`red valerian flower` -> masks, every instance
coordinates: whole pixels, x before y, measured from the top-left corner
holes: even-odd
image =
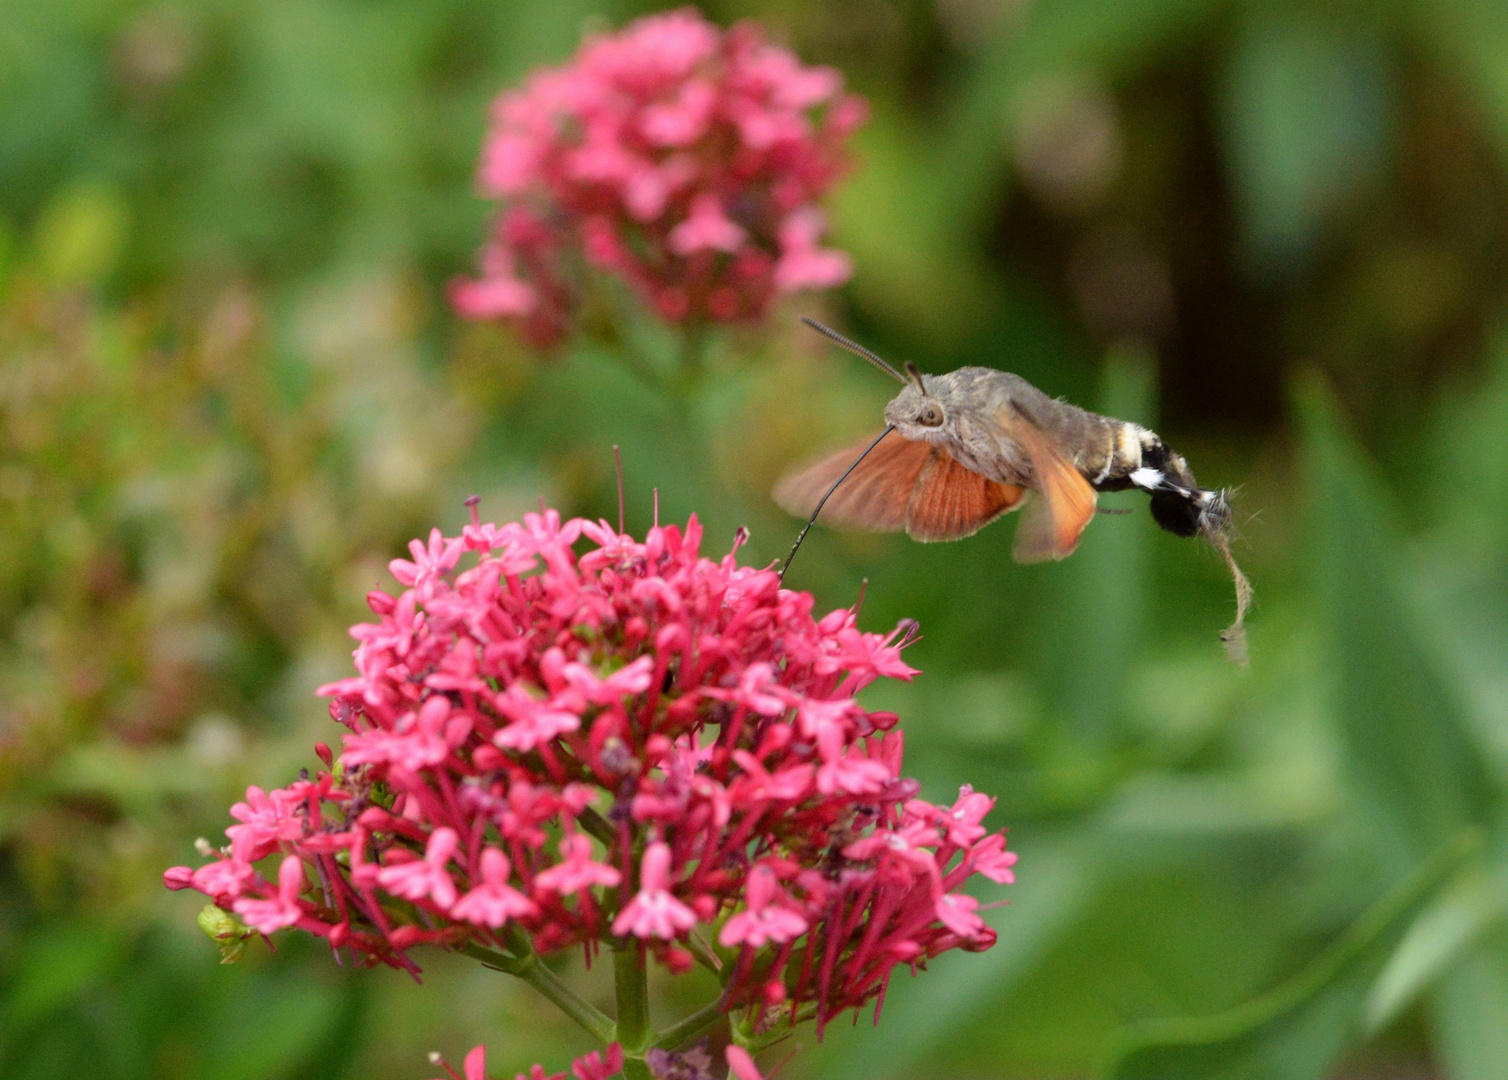
[[[866,115],[862,100],[842,92],[842,78],[829,67],[804,67],[790,51],[767,42],[755,25],[743,22],[725,33],[688,8],[642,18],[618,33],[590,38],[567,66],[537,71],[524,87],[497,99],[479,173],[480,188],[503,205],[480,259],[481,277],[454,283],[451,300],[465,317],[514,321],[535,345],[550,345],[564,333],[581,295],[583,263],[621,278],[662,318],[672,323],[758,319],[776,295],[840,285],[852,272],[847,255],[820,246],[826,220],[816,205],[847,167],[843,144]]]
[[[612,927],[614,934],[671,940],[690,930],[697,922],[696,914],[668,891],[671,850],[665,843],[653,843],[645,852],[640,869],[641,888],[617,916]]]
[[[751,871],[748,880],[746,909],[730,918],[724,925],[719,935],[719,942],[725,946],[748,945],[757,948],[769,942],[784,943],[802,935],[808,930],[807,920],[797,911],[776,900],[782,895],[774,872],[768,864],[760,864]]]
[[[304,913],[297,899],[304,885],[303,864],[297,856],[289,855],[282,860],[278,877],[279,883],[276,898],[267,900],[245,898],[234,901],[234,909],[250,927],[264,934],[270,934],[278,930],[298,924]]]
[[[996,938],[962,888],[976,876],[1009,883],[1015,856],[982,823],[994,800],[965,787],[953,807],[929,804],[902,774],[903,741],[894,714],[868,711],[853,695],[878,677],[909,679],[917,673],[900,658],[915,624],[882,635],[860,630],[852,609],[814,619],[812,595],[783,589],[774,571],[738,565],[736,549],[718,562],[699,555],[700,525],[655,527],[641,540],[548,510],[502,526],[474,520],[457,539],[435,533],[392,567],[402,590],[368,596],[377,621],[352,628],[356,675],[324,687],[332,717],[347,729],[341,754],[321,753],[328,768],[273,792],[254,788],[233,809],[227,845],[208,866],[168,870],[168,887],[196,889],[264,934],[295,926],[362,960],[417,970],[409,953],[422,943],[512,957],[567,948],[637,950],[677,972],[698,959],[719,975],[722,1010],[748,1009],[753,1030],[814,1017],[821,1026],[843,1011],[880,998],[897,965],[915,970],[947,949],[987,949]],[[279,858],[273,881],[256,864]]]
[[[538,907],[519,891],[507,884],[510,873],[510,863],[498,848],[488,847],[483,850],[480,860],[482,883],[474,888],[451,907],[451,917],[497,929],[509,919],[534,914]]]

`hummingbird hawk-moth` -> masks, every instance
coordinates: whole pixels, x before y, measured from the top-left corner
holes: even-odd
[[[1015,374],[984,367],[965,367],[943,375],[925,375],[909,362],[904,375],[869,350],[814,320],[804,321],[905,385],[884,411],[885,429],[870,442],[823,458],[783,478],[774,489],[775,502],[791,513],[809,518],[785,563],[785,570],[819,513],[838,527],[904,532],[926,542],[963,539],[1010,511],[1023,509],[1012,549],[1016,561],[1026,563],[1063,559],[1074,552],[1082,532],[1096,513],[1098,493],[1137,489],[1149,493],[1151,514],[1160,527],[1182,537],[1203,536],[1226,560],[1236,582],[1237,620],[1221,635],[1232,658],[1244,663],[1244,619],[1252,591],[1230,552],[1231,508],[1227,491],[1200,488],[1184,460],[1147,427],[1093,413],[1049,396]]]

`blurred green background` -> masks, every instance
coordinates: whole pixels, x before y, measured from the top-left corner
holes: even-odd
[[[225,968],[193,923],[197,902],[160,884],[249,784],[284,784],[335,731],[311,689],[347,669],[347,628],[408,537],[461,522],[470,492],[497,521],[537,506],[614,516],[611,445],[622,444],[630,529],[644,530],[655,486],[666,519],[702,512],[714,556],[746,522],[754,561],[780,558],[798,527],[767,502],[774,477],[815,450],[874,429],[890,385],[797,326],[798,310],[836,321],[890,358],[940,372],[969,362],[1007,368],[1070,400],[1157,427],[1210,486],[1241,485],[1242,559],[1258,590],[1248,671],[1227,664],[1216,636],[1233,606],[1228,576],[1210,548],[1160,533],[1131,494],[1105,500],[1138,512],[1099,518],[1065,564],[1013,566],[1009,522],[952,545],[815,531],[791,577],[826,609],[864,599],[870,629],[918,617],[917,682],[870,692],[906,722],[909,770],[939,799],[966,781],[993,793],[1022,860],[991,953],[950,955],[919,979],[896,978],[882,1019],[807,1045],[785,1075],[865,1080],[893,1077],[1508,1077],[1508,5],[1488,0],[747,0],[704,7],[719,23],[754,16],[809,61],[837,64],[874,109],[856,144],[858,168],[832,201],[835,241],[857,261],[850,287],[780,312],[766,331],[718,338],[707,377],[673,402],[656,397],[595,346],[540,361],[498,329],[463,324],[446,310],[444,283],[468,269],[489,211],[470,182],[490,99],[536,65],[566,60],[584,31],[620,25],[651,6],[559,0],[8,1],[0,13],[0,1072],[8,1078],[421,1078],[431,1048],[455,1059],[484,1039],[496,1073],[583,1050],[579,1035],[519,983],[434,954],[421,987],[393,971],[350,972],[298,939]]]

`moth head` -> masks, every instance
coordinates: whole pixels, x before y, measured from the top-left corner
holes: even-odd
[[[890,402],[885,411],[885,419],[904,437],[915,440],[924,439],[943,428],[949,418],[947,406],[937,393],[938,388],[933,377],[923,375],[913,364],[907,363],[908,382],[904,389]]]

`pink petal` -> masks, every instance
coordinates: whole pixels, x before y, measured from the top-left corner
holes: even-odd
[[[739,1080],[764,1080],[748,1052],[738,1045],[730,1044],[725,1048],[725,1056],[731,1072]]]

